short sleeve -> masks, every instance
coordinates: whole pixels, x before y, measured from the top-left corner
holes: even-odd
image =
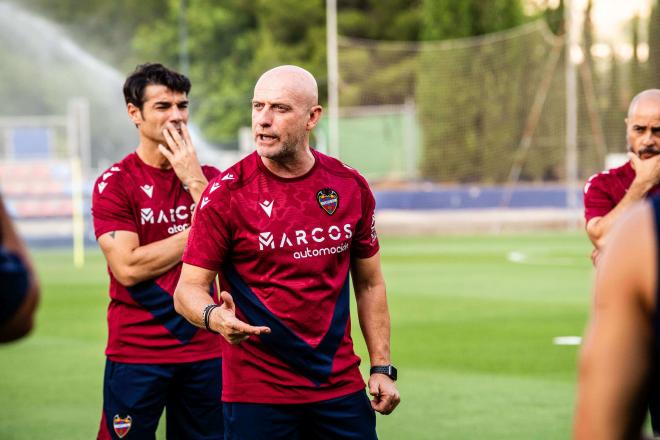
[[[231,232],[230,225],[230,192],[220,179],[216,178],[210,182],[201,197],[200,202],[196,210],[182,260],[184,263],[204,268],[209,270],[218,271],[224,260],[230,245]]]
[[[221,171],[217,168],[212,166],[206,165],[205,164],[202,168],[204,174],[206,178],[209,182],[221,174]]]
[[[376,205],[375,199],[366,181],[360,178],[362,203],[361,202],[362,215],[360,220],[357,225],[356,234],[352,242],[351,252],[352,256],[359,258],[368,258],[376,254],[379,249],[379,244],[376,229],[375,209]]]
[[[130,200],[124,189],[124,185],[121,184],[121,174],[117,174],[106,180],[101,177],[97,180],[93,188],[92,205],[92,212],[95,234],[97,239],[102,235],[108,232],[120,230],[134,232],[138,233]]]
[[[596,217],[601,217],[606,215],[617,205],[613,202],[608,186],[606,176],[602,173],[592,176],[586,183],[584,189],[584,212],[586,222]]]

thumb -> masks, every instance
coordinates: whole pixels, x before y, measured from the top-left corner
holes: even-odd
[[[223,303],[222,306],[223,307],[232,311],[235,311],[235,305],[232,296],[226,291],[222,291],[220,297]]]
[[[369,381],[369,394],[373,396],[377,396],[381,393],[380,392],[379,386],[377,381]]]

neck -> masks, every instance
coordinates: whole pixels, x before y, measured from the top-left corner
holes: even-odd
[[[286,178],[294,178],[302,176],[311,170],[315,162],[315,158],[308,145],[304,150],[292,157],[281,160],[260,157],[263,163],[268,170],[279,177]]]
[[[157,143],[147,140],[142,138],[139,145],[136,150],[136,153],[141,160],[146,164],[153,167],[163,169],[167,169],[171,168],[171,165],[165,156],[159,151]]]

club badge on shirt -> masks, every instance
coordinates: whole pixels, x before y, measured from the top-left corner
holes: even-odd
[[[336,191],[330,188],[325,188],[318,191],[316,197],[318,202],[320,206],[327,214],[332,215],[337,210],[339,201],[339,197]]]
[[[122,418],[118,413],[113,419],[113,427],[115,432],[119,438],[125,437],[129,432],[132,425],[132,418],[129,414]]]

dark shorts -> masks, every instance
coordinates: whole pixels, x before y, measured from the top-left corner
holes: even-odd
[[[103,399],[103,412],[98,439],[154,439],[158,423],[164,408],[166,407],[166,434],[168,439],[197,440],[222,440],[224,430],[221,397],[221,358],[197,362],[177,364],[131,364],[115,362],[107,360],[105,369]]]
[[[27,268],[21,259],[13,253],[9,252],[3,248],[0,248],[0,327],[10,320],[23,303],[27,295],[29,284],[29,278]]]
[[[224,403],[225,427],[225,440],[337,440],[344,439],[367,440],[377,440],[375,425],[375,413],[364,390],[356,393],[330,400],[314,403],[297,405],[238,403]]]

